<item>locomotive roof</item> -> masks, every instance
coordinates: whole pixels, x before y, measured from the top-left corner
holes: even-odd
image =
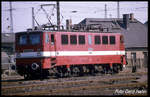
[[[53,31],[49,30],[50,31],[46,30],[35,30],[31,31],[28,31],[18,32],[15,34],[19,34],[32,33],[37,33],[50,32],[58,32],[56,33],[60,32],[61,34],[61,32],[72,33],[72,32],[75,33],[100,33],[103,34],[101,33],[105,34],[103,33],[108,34],[120,34],[122,33],[117,33],[113,32],[115,33],[109,32],[103,32],[89,31],[55,31],[57,30]]]

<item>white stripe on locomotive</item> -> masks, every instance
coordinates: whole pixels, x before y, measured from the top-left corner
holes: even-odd
[[[45,51],[41,52],[26,52],[20,53],[20,55],[19,57],[16,53],[16,58],[27,58],[40,57],[44,57],[59,56],[91,56],[106,55],[125,55],[125,51],[55,51],[57,52],[53,51]]]

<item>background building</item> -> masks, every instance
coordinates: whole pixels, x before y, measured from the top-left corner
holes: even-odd
[[[14,54],[14,50],[15,40],[15,33],[1,33],[1,51],[5,52],[10,55],[13,54]]]
[[[1,33],[1,73],[4,72],[4,71],[9,69],[9,71],[11,67],[14,63],[15,65],[15,53],[14,52],[15,48],[14,50],[15,40],[15,33]]]

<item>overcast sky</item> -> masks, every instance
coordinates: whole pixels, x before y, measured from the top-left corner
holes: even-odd
[[[66,19],[72,19],[72,24],[76,24],[83,20],[85,18],[104,18],[105,16],[105,3],[107,6],[107,18],[117,18],[117,3],[116,1],[112,2],[91,2],[72,2],[74,1],[69,2],[65,1],[66,2],[60,2],[60,10],[61,16],[60,14],[61,20],[61,25],[66,25]],[[23,2],[16,1],[18,2],[12,2],[13,14],[13,26],[14,32],[24,31],[27,29],[32,27],[32,7],[34,7],[35,18],[40,25],[48,23],[48,21],[44,12],[41,10],[40,5],[43,4],[56,4],[56,2],[29,2],[21,1]],[[127,1],[125,2],[121,1],[120,3],[119,1],[120,7],[120,18],[122,18],[122,14],[127,14],[134,13],[134,17],[141,22],[144,23],[147,21],[148,21],[148,2],[146,1],[137,1],[130,2],[132,1]],[[9,2],[1,2],[2,7],[1,8],[1,18],[2,22],[1,26],[2,26],[1,32],[5,33],[10,32],[10,28],[7,27],[10,26],[10,17],[9,6]],[[48,7],[44,7],[44,8],[46,11],[51,17],[51,22],[54,24],[56,24],[56,9],[52,6],[46,6]],[[74,11],[75,13],[71,12]]]

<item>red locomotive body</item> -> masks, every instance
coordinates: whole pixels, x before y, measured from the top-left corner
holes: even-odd
[[[110,72],[117,72],[120,70],[122,70],[122,66],[126,64],[125,55],[125,50],[123,36],[119,33],[103,33],[81,32],[62,32],[35,31],[31,31],[33,32],[28,32],[16,33],[16,62],[17,70],[20,75],[23,75],[28,78],[29,77],[39,75],[37,74],[47,75],[52,72],[49,71],[52,70],[58,75],[73,74],[81,74],[89,72],[92,73],[97,71],[97,72],[101,71],[106,72],[112,71]]]

